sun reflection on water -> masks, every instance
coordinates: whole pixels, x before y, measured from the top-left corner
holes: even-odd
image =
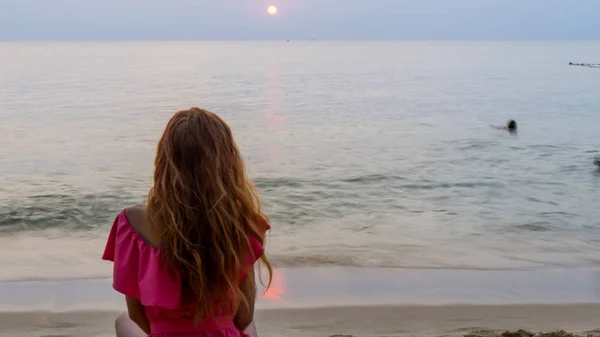
[[[258,297],[270,300],[282,300],[283,295],[285,294],[284,281],[284,276],[281,271],[277,269],[273,269],[273,276],[271,286]]]

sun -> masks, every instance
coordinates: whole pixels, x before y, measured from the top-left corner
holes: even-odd
[[[267,8],[267,13],[270,15],[276,15],[278,10],[276,6],[272,5]]]

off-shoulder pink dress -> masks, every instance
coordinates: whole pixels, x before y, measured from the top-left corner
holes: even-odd
[[[233,323],[233,315],[221,317],[208,318],[196,325],[191,319],[187,318],[182,308],[181,297],[181,283],[177,272],[173,271],[162,257],[160,249],[151,245],[137,232],[132,227],[126,215],[126,211],[122,210],[118,215],[113,223],[102,259],[114,262],[113,277],[113,288],[123,294],[140,301],[144,307],[150,326],[152,337],[246,337],[250,336],[238,330]],[[252,236],[250,238],[252,251],[247,262],[252,265],[263,255],[264,249],[258,239]],[[271,228],[267,224],[265,230]]]

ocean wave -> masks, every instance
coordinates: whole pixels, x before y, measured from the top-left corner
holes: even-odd
[[[397,184],[405,178],[394,175],[369,174],[335,180],[315,179],[277,178],[255,178],[254,182],[268,205],[276,209],[272,215],[276,219],[287,222],[318,217],[338,217],[349,208],[357,209],[365,209],[381,200],[384,204],[392,197],[377,188],[384,186],[410,189],[414,186],[409,184],[404,186]],[[73,189],[73,193],[34,194],[17,199],[0,200],[0,233],[5,233],[52,228],[68,228],[74,230],[87,230],[109,225],[115,215],[123,208],[137,204],[143,200],[143,196],[127,192],[119,187],[111,191],[83,194]],[[427,188],[436,188],[436,186],[424,187]]]
[[[406,178],[399,176],[395,175],[373,174],[364,175],[350,178],[343,179],[340,181],[348,183],[362,183],[360,184],[377,183],[391,181],[405,180]]]
[[[435,181],[428,179],[409,179],[397,174],[376,173],[342,177],[335,179],[305,179],[283,177],[275,178],[257,177],[254,181],[264,201],[265,207],[273,221],[288,225],[302,224],[308,226],[317,219],[336,219],[359,213],[396,213],[403,210],[411,214],[421,214],[441,209],[451,210],[451,203],[457,194],[478,196],[487,191],[500,191],[507,183],[485,177],[464,181]],[[16,199],[0,200],[0,234],[49,228],[67,228],[73,230],[86,230],[109,226],[115,215],[123,208],[137,204],[143,200],[144,194],[127,192],[125,187],[116,187],[112,190],[93,193],[81,193],[77,191],[52,194],[35,194]],[[524,197],[528,203],[540,202],[552,206],[558,205],[553,201],[546,202],[530,197]],[[415,200],[410,194],[419,191],[419,197]],[[414,200],[421,201],[415,205]],[[427,205],[439,205],[434,207]]]
[[[87,230],[109,225],[117,213],[123,208],[143,200],[130,194],[124,193],[107,192],[94,194],[48,194],[32,195],[20,200],[10,200],[7,205],[0,206],[0,233],[10,233],[20,231],[36,230],[59,227],[75,230]]]

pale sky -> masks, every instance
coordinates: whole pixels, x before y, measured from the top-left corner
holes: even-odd
[[[439,40],[584,39],[600,39],[600,0],[0,0],[0,40],[286,40],[305,40],[313,38],[320,40],[393,40],[418,39]],[[269,4],[278,6],[279,12],[276,16],[268,16],[266,10]]]

